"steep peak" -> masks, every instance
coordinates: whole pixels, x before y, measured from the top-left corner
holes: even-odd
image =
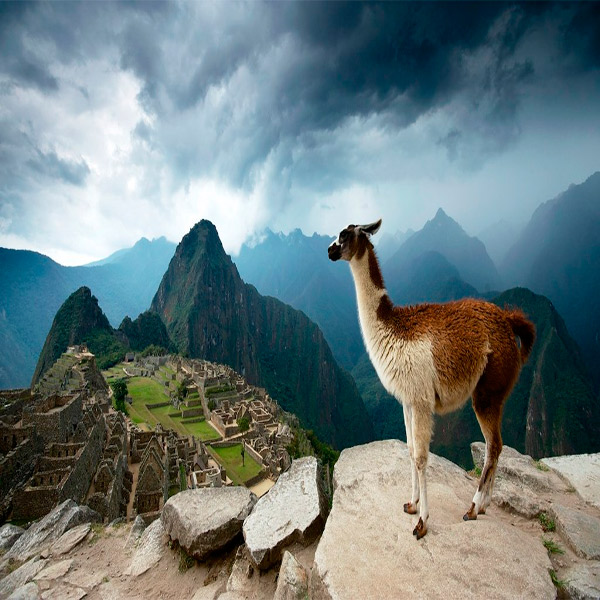
[[[467,235],[462,228],[458,222],[453,219],[440,207],[436,213],[433,219],[427,222],[423,228],[423,230],[435,227],[437,229],[442,228],[459,232],[464,233],[462,234]]]

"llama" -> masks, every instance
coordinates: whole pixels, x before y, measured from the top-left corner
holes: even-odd
[[[419,520],[412,533],[419,539],[426,535],[429,514],[427,500],[426,471],[434,414],[445,414],[461,407],[471,396],[474,410],[486,442],[485,461],[476,493],[463,520],[476,519],[478,514],[484,514],[490,503],[498,458],[502,449],[501,424],[503,405],[518,378],[521,367],[527,359],[535,339],[535,327],[519,310],[504,310],[489,302],[468,299],[440,304],[423,304],[405,307],[394,306],[387,293],[374,248],[369,238],[379,230],[382,220],[363,226],[348,225],[328,248],[328,256],[333,262],[341,259],[349,262],[356,289],[360,327],[368,354],[384,387],[402,404],[411,464],[412,492],[410,502],[404,503],[404,512],[413,515],[419,510]]]

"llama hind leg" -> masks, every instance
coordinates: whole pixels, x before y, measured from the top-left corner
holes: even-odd
[[[429,515],[427,493],[426,476],[429,448],[432,430],[432,415],[429,410],[420,408],[413,408],[412,413],[412,429],[414,444],[414,462],[418,476],[420,503],[419,510],[419,520],[413,531],[413,535],[420,539],[427,534],[427,523]]]
[[[478,395],[474,393],[473,405],[479,423],[486,442],[485,460],[477,490],[473,498],[472,505],[462,519],[467,520],[475,520],[478,514],[484,514],[491,501],[492,494],[498,459],[502,449],[502,441],[500,431],[503,397],[481,399]]]
[[[417,514],[417,505],[419,501],[419,487],[418,476],[414,458],[414,444],[412,426],[412,407],[403,402],[403,409],[406,434],[411,466],[411,483],[412,487],[411,500],[403,505],[404,512],[411,514]]]

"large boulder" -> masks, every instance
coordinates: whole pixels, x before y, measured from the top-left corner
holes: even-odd
[[[272,600],[305,600],[308,596],[308,576],[304,568],[289,551],[284,552],[278,578],[276,591]]]
[[[199,560],[203,560],[232,541],[241,531],[243,523],[256,503],[256,496],[245,487],[223,487],[219,488],[204,488],[180,492],[169,499],[162,510],[161,520],[165,530],[172,539],[177,541],[188,554]]]
[[[26,560],[48,548],[54,542],[70,529],[84,523],[101,522],[102,518],[98,513],[86,506],[78,506],[73,500],[69,499],[56,507],[44,517],[26,530],[3,557],[3,563],[12,558]]]
[[[317,548],[311,580],[312,598],[362,599],[415,597],[477,599],[487,597],[512,599],[517,598],[555,599],[556,592],[548,572],[552,566],[541,541],[508,524],[496,508],[474,521],[463,522],[462,516],[470,505],[477,483],[455,464],[430,454],[428,470],[428,495],[430,515],[427,535],[418,542],[411,533],[417,518],[403,512],[402,505],[410,496],[410,461],[406,444],[390,439],[344,450],[335,466],[333,506]]]
[[[291,543],[298,541],[304,544],[309,544],[322,532],[327,515],[327,502],[322,490],[320,473],[317,461],[313,456],[294,460],[289,470],[281,475],[269,492],[260,498],[251,514],[244,523],[243,530],[245,541],[253,561],[261,569],[265,569],[281,560],[283,549]]]

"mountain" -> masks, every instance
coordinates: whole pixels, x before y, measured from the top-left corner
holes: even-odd
[[[135,321],[126,316],[118,331],[112,328],[106,316],[100,307],[97,298],[93,296],[90,289],[84,286],[80,288],[68,297],[56,314],[37,363],[33,377],[32,386],[36,383],[70,345],[85,344],[92,353],[96,355],[96,362],[99,368],[105,368],[123,359],[127,350],[142,350],[149,345],[155,345],[170,349],[172,345],[165,327],[157,313],[146,312],[139,315]]]
[[[338,366],[319,328],[303,313],[274,298],[260,295],[256,289],[243,281],[231,259],[224,251],[216,229],[211,222],[203,220],[193,227],[179,244],[150,308],[161,315],[173,340],[181,352],[230,365],[253,384],[263,386],[288,411],[295,413],[305,427],[313,429],[319,437],[339,448],[365,442],[374,437],[371,422],[351,376]]]
[[[68,347],[77,344],[87,344],[90,351],[98,356],[116,353],[125,354],[125,345],[117,339],[107,318],[98,305],[98,300],[87,287],[81,287],[68,297],[56,314],[36,366],[32,381],[32,387],[56,361]],[[98,364],[102,368],[99,359]]]
[[[287,235],[266,230],[260,242],[252,246],[243,245],[235,263],[242,278],[256,287],[261,294],[272,296],[306,313],[320,327],[338,362],[350,370],[364,350],[357,318],[357,311],[354,287],[349,269],[334,264],[328,259],[327,249],[333,238],[315,234],[309,238],[298,229]]]
[[[496,265],[500,265],[505,257],[510,248],[514,245],[522,228],[517,227],[503,219],[490,225],[482,230],[477,234],[477,238],[483,242],[489,255]]]
[[[440,254],[457,269],[461,279],[482,292],[500,289],[500,277],[482,242],[476,238],[468,236],[459,224],[451,218],[440,208],[433,219],[427,222],[423,228],[406,240],[395,254],[384,263],[388,273],[386,277],[391,290],[391,285],[408,261],[415,259],[428,252],[436,252]]]
[[[550,298],[564,319],[570,332],[581,347],[585,360],[597,386],[600,387],[600,171],[581,184],[571,186],[556,198],[539,206],[517,241],[508,253],[501,267],[504,277],[514,285],[523,285]]]
[[[111,322],[116,325],[127,315],[136,316],[148,307],[173,254],[175,245],[163,238],[151,242],[143,238],[131,248],[115,253],[109,263],[100,266],[86,267],[64,267],[46,256],[35,252],[0,248],[0,389],[28,385],[53,318],[59,308],[69,295],[82,286],[93,289]]]

